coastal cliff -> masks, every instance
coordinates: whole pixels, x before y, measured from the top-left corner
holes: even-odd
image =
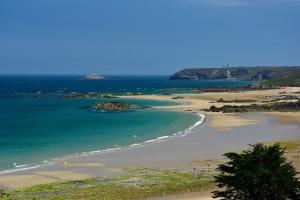
[[[274,79],[285,78],[300,77],[300,66],[282,66],[278,67],[260,66],[255,67],[241,67],[207,68],[190,68],[179,71],[170,76],[170,80],[201,80],[224,79],[228,79],[249,80],[269,80]]]

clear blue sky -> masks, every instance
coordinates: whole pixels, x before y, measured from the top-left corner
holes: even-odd
[[[81,74],[90,73],[113,74],[169,74],[185,67],[220,66],[228,62],[234,65],[300,65],[300,0],[0,0],[0,73],[55,74]]]

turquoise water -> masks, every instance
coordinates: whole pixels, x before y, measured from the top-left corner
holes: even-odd
[[[11,169],[21,165],[31,166],[39,164],[46,160],[50,160],[77,153],[93,151],[103,149],[120,147],[153,139],[160,136],[169,135],[188,128],[200,119],[197,115],[179,112],[165,111],[154,109],[145,109],[137,110],[121,113],[99,113],[91,112],[91,108],[94,103],[100,100],[92,99],[71,99],[49,98],[2,98],[0,101],[0,124],[1,130],[0,134],[1,138],[0,143],[0,170]],[[170,105],[175,105],[171,102],[128,99],[120,99],[133,104],[147,106]]]
[[[29,94],[35,94],[39,91],[54,97],[59,93],[80,92],[109,92],[113,93],[134,92],[140,92],[149,94],[160,93],[186,93],[185,88],[194,88],[224,86],[236,86],[252,84],[246,81],[231,81],[227,80],[213,81],[206,80],[200,81],[171,81],[168,76],[106,76],[106,80],[96,81],[90,81],[82,80],[82,76],[43,76],[21,75],[0,75],[0,171],[38,165],[44,161],[84,152],[96,151],[111,148],[117,148],[154,139],[161,136],[170,135],[188,128],[199,120],[198,116],[187,113],[157,110],[153,109],[135,110],[123,113],[91,113],[91,108],[95,102],[100,100],[92,99],[64,99],[51,97],[37,98],[31,98]],[[151,101],[127,99],[120,100],[144,106],[172,105],[172,102]],[[171,88],[182,88],[175,91]]]

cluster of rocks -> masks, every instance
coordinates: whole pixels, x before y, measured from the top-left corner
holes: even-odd
[[[146,108],[141,106],[136,105],[132,105],[124,102],[119,102],[115,101],[113,102],[97,102],[93,107],[93,111],[96,112],[123,112],[127,111],[131,109],[135,109]]]
[[[256,102],[256,100],[248,99],[239,99],[229,100],[225,100],[222,98],[219,99],[214,102],[225,103],[251,103]]]
[[[73,92],[63,95],[63,98],[118,98],[112,94],[108,93],[93,93],[95,92],[86,93]]]
[[[205,109],[205,111],[212,112],[234,113],[256,112],[285,112],[300,111],[300,101],[296,101],[298,102],[284,102],[268,104],[259,104],[243,105],[239,106],[231,105],[225,105],[221,107],[211,106],[209,109]]]
[[[184,97],[182,96],[178,96],[171,98],[172,99],[184,99]]]
[[[278,95],[274,96],[265,96],[265,99],[268,99],[264,102],[278,102],[282,101],[289,102],[287,101],[294,102],[295,102],[300,100],[298,96],[292,95]]]

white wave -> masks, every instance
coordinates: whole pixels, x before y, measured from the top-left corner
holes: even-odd
[[[137,143],[129,145],[131,147],[138,146],[142,144],[140,143]]]
[[[160,137],[156,138],[158,139],[165,139],[170,137],[168,136],[162,136]]]
[[[99,153],[103,151],[101,150],[95,150],[97,151],[84,152],[81,154],[90,154]]]
[[[30,169],[33,169],[38,167],[40,166],[33,166],[31,167],[23,168],[19,169],[5,170],[0,172],[0,174],[5,174],[15,172],[22,171]]]
[[[153,140],[148,140],[143,143],[148,143],[153,142],[158,140],[160,139],[151,139]]]
[[[13,167],[18,168],[23,168],[28,166],[28,164],[24,164],[22,165],[16,165]]]
[[[16,169],[12,169],[8,170],[0,171],[0,175],[11,173],[15,172],[28,170],[37,168],[42,166],[44,165],[36,165],[34,166],[27,167]]]
[[[142,143],[149,143],[162,140],[170,138],[170,136],[160,136],[162,137],[158,137],[154,139],[150,140],[148,140]]]
[[[183,132],[182,134],[187,135],[185,134],[189,133],[198,126],[202,124],[206,116],[202,114],[198,114],[198,115],[200,118],[200,120],[198,121],[193,125],[184,131]]]
[[[108,152],[115,151],[121,149],[121,147],[116,147],[118,148],[110,148],[102,150],[102,152]]]

